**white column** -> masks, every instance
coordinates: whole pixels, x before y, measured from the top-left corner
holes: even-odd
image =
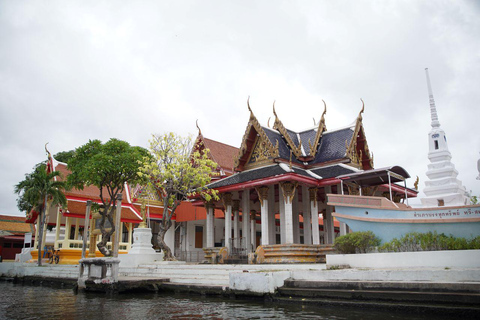
[[[206,206],[207,211],[206,232],[206,248],[210,248],[214,247],[214,207],[212,203],[207,203]]]
[[[338,223],[341,225],[339,227],[340,231],[340,236],[346,235],[347,234],[346,225],[346,224],[342,222]]]
[[[294,191],[294,196],[292,204],[293,222],[293,223],[294,243],[299,244],[300,242],[300,235],[299,216],[298,193],[297,190]]]
[[[39,233],[41,217],[41,214],[38,214],[37,218],[36,227],[35,233],[34,246],[35,249],[39,249],[38,247]]]
[[[315,188],[309,188],[309,193],[310,207],[312,223],[311,223],[312,244],[316,245],[320,244],[319,229],[319,222],[318,224],[319,219],[318,208],[317,193],[317,189]]]
[[[57,241],[59,240],[61,224],[61,219],[62,215],[60,211],[60,207],[58,205],[57,207],[56,225],[55,239],[54,246],[55,250],[59,249],[58,248],[58,244]]]
[[[334,240],[334,223],[332,213],[332,206],[327,205],[324,220],[325,241],[326,244],[333,244]],[[326,186],[325,189],[325,194],[329,194],[332,193],[331,188],[331,186]]]
[[[276,244],[276,234],[275,209],[275,188],[274,186],[270,186],[268,193],[268,201],[269,207],[268,205],[269,229],[269,244]]]
[[[296,188],[296,184],[289,182],[284,182],[280,184],[280,186],[284,196],[285,218],[285,244],[294,244],[293,219],[293,211],[292,204],[295,193]]]
[[[269,218],[268,214],[269,212],[268,193],[269,187],[267,186],[263,186],[256,189],[260,201],[261,207],[261,245],[268,245],[269,243]]]
[[[132,244],[133,234],[133,224],[131,223],[129,223],[128,232],[128,242],[130,248]]]
[[[303,221],[304,239],[304,243],[308,245],[312,245],[312,229],[311,224],[310,199],[309,194],[308,187],[304,186],[302,186],[302,195],[303,217]]]
[[[222,195],[222,199],[224,204],[225,212],[225,247],[227,247],[228,252],[230,253],[231,251],[231,240],[232,236],[231,232],[232,228],[232,194],[230,193],[226,193]]]
[[[280,186],[279,187],[279,203],[280,223],[280,243],[285,245],[286,241],[286,231],[285,212],[285,202],[283,192]]]
[[[234,242],[234,247],[239,249],[240,245],[240,233],[239,214],[239,207],[240,201],[238,200],[233,200],[232,204],[233,216],[233,223],[234,237],[235,241]]]
[[[256,212],[255,210],[251,210],[250,218],[251,224],[250,231],[251,229],[251,245],[254,252],[256,249],[257,244],[256,241]]]
[[[75,218],[75,225],[74,240],[78,240],[79,230],[79,218]]]
[[[69,247],[69,242],[71,231],[71,218],[67,216],[65,218],[65,236],[64,240],[63,249],[68,249]]]
[[[251,252],[251,248],[250,221],[250,191],[251,190],[247,189],[243,191],[242,196],[242,212],[243,226],[242,235],[244,239],[244,244],[246,247],[247,253]]]

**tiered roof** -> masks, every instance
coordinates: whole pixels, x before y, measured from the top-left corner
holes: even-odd
[[[294,175],[296,180],[302,180],[305,184],[314,186],[319,184],[320,180],[334,179],[337,175],[352,173],[361,170],[373,169],[373,156],[369,151],[363,127],[362,116],[364,104],[356,120],[351,125],[337,130],[327,131],[325,120],[326,110],[326,104],[320,120],[316,126],[299,132],[286,128],[278,116],[274,104],[273,111],[275,118],[273,128],[260,125],[247,100],[247,104],[250,116],[235,163],[235,175],[212,183],[208,187],[219,188],[250,182],[257,180],[266,184],[270,178],[278,181],[291,179]]]

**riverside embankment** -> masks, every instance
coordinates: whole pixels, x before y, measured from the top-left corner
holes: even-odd
[[[124,285],[120,288],[165,292],[178,292],[241,298],[249,298],[254,297],[282,303],[294,303],[330,306],[348,306],[358,308],[409,310],[415,312],[430,312],[471,316],[480,314],[480,268],[475,266],[453,266],[459,262],[453,261],[448,266],[440,265],[431,266],[432,261],[423,263],[430,267],[423,267],[407,265],[400,268],[375,268],[363,267],[339,269],[337,265],[328,265],[334,269],[327,270],[327,264],[281,265],[216,265],[173,263],[155,263],[120,269],[119,283]],[[0,263],[0,274],[4,277],[18,282],[50,284],[67,286],[75,284],[79,271],[78,266],[48,265],[40,267],[23,263]],[[417,264],[421,256],[417,256],[412,261]],[[365,260],[365,255],[356,255],[361,259]],[[379,258],[372,255],[372,262]],[[333,255],[337,260],[342,258],[338,255]],[[476,254],[473,250],[469,255]]]

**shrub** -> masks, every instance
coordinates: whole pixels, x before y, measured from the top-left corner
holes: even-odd
[[[380,251],[393,252],[431,251],[444,250],[457,250],[480,249],[480,237],[477,237],[470,240],[460,237],[456,238],[451,235],[447,236],[444,234],[439,234],[436,232],[421,233],[413,232],[404,235],[399,239],[395,238],[391,241],[384,244],[380,247]]]
[[[359,253],[366,253],[368,249],[380,245],[381,240],[374,235],[370,230],[365,232],[355,232],[344,235],[339,237],[335,239],[335,249],[340,253],[346,254]]]

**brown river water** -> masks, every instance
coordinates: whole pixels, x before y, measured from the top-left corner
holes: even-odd
[[[111,295],[81,292],[77,294],[71,289],[36,286],[17,284],[0,280],[0,319],[115,319],[119,320],[128,319],[261,319],[389,319],[447,319],[438,315],[407,313],[357,308],[331,307],[295,304],[283,304],[268,302],[261,300],[236,300],[211,296],[185,295],[158,293],[135,293]]]

